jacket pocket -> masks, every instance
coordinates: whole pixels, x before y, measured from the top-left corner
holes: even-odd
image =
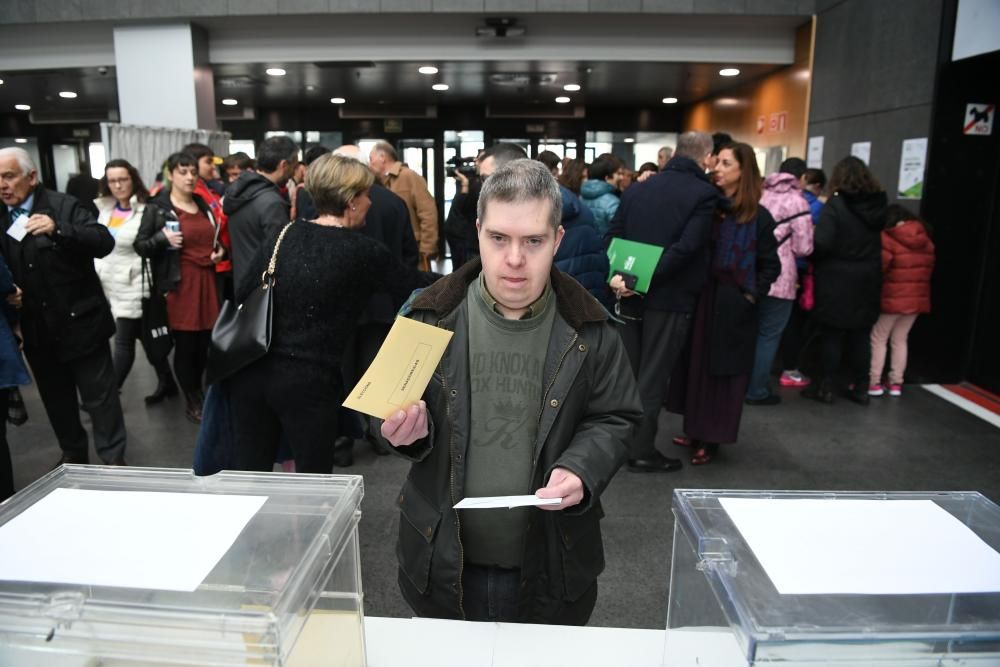
[[[561,549],[566,601],[575,601],[591,587],[599,574],[603,571],[605,564],[602,538],[600,531],[600,520],[603,516],[603,511],[599,503],[595,508],[581,515],[558,513],[556,520]]]
[[[428,586],[431,564],[437,531],[441,520],[441,512],[417,490],[411,481],[407,480],[398,498],[400,513],[399,538],[397,544],[397,557],[402,571],[421,594],[425,593]]]

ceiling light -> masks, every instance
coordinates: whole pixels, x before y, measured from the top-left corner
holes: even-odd
[[[70,91],[61,91],[57,94],[62,98],[67,99],[74,99],[78,96],[76,92]]]
[[[429,75],[437,74],[439,70],[437,67],[431,66],[422,66],[417,69],[420,74]]]
[[[447,84],[442,83],[432,84],[432,89],[436,91],[446,91],[449,89],[449,85]]]
[[[26,104],[17,104],[13,107],[17,110],[22,111],[29,111],[31,110],[31,106]]]
[[[15,138],[14,141],[18,144],[25,144],[29,141],[25,138]]]
[[[286,70],[282,68],[269,68],[264,71],[271,76],[286,76]]]
[[[0,79],[0,84],[1,86],[4,82],[3,79]]]
[[[238,104],[238,100],[237,100],[233,98],[225,98],[221,100],[221,103],[226,106],[234,106]]]
[[[631,137],[627,137],[629,138],[624,138],[624,142],[627,143],[634,143],[635,141],[635,139]]]
[[[555,98],[555,102],[558,103],[563,104],[571,102],[571,98],[566,96],[560,96]]]
[[[736,68],[724,68],[719,71],[719,75],[727,77],[737,76],[740,74],[740,70]]]
[[[581,86],[578,84],[565,84],[563,87],[564,90],[568,92],[576,92],[581,90]]]
[[[678,98],[674,97],[666,97],[662,99],[662,103],[667,104],[675,104],[678,102]]]
[[[306,90],[310,92],[312,92],[316,90],[316,86],[311,84],[306,86]]]
[[[333,104],[342,104],[346,103],[346,99],[342,97],[334,97],[329,100]]]

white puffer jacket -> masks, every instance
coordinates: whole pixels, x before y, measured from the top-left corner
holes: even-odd
[[[141,298],[149,293],[148,283],[144,293],[141,272],[141,259],[135,251],[133,246],[145,206],[133,196],[131,202],[131,215],[117,228],[109,229],[115,239],[115,246],[111,253],[102,259],[95,259],[95,267],[115,318],[126,318],[137,319],[141,317]],[[107,227],[117,202],[111,197],[103,197],[94,200],[99,212],[98,221]]]

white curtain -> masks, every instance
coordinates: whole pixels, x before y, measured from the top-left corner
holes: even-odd
[[[206,144],[219,156],[226,156],[229,152],[230,133],[210,130],[151,127],[105,123],[101,123],[102,137],[108,159],[126,159],[137,168],[146,186],[151,187],[164,162],[169,155],[178,151],[186,145],[194,142]]]

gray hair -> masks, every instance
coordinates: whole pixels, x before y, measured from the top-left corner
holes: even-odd
[[[484,221],[488,203],[492,201],[508,203],[518,203],[540,199],[550,202],[549,222],[552,229],[559,229],[562,213],[562,197],[558,184],[547,167],[539,161],[523,158],[508,162],[496,170],[483,184],[478,201],[477,214],[480,222]]]
[[[689,158],[697,162],[701,160],[713,150],[713,140],[711,135],[707,133],[699,131],[690,131],[682,133],[679,137],[675,151],[675,155]]]
[[[21,170],[22,175],[27,175],[37,170],[28,152],[22,148],[14,147],[8,147],[0,149],[0,158],[7,157],[13,157],[17,162]]]
[[[399,161],[398,155],[396,150],[391,143],[385,140],[377,140],[370,151],[375,152],[381,152],[388,156],[391,160],[395,162]]]

